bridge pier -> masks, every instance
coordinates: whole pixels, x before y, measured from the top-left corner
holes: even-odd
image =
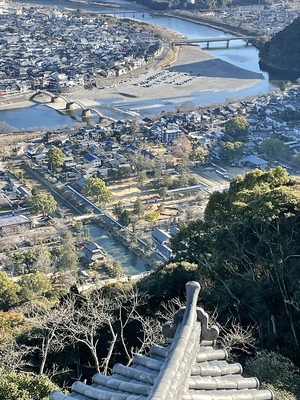
[[[55,103],[59,102],[59,97],[55,96],[54,96],[52,97],[51,98],[51,103]]]
[[[74,103],[72,102],[70,102],[66,104],[66,109],[69,110],[74,110],[76,107]]]
[[[90,117],[91,115],[91,110],[89,109],[83,109],[82,112],[82,117]]]
[[[240,37],[223,37],[209,38],[189,39],[183,39],[175,41],[171,41],[172,45],[188,45],[194,43],[206,43],[206,48],[209,49],[209,46],[211,42],[226,42],[227,49],[229,47],[229,43],[232,41],[237,40],[244,40],[245,42],[245,46],[249,46],[249,42],[251,44],[252,40],[257,40],[260,38],[257,36],[242,36]]]

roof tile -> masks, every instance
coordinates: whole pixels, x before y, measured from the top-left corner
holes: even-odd
[[[128,367],[118,364],[114,367],[112,376],[108,377],[97,373],[93,378],[93,384],[89,386],[79,382],[74,383],[72,387],[73,393],[67,396],[55,391],[50,396],[50,400],[89,400],[93,399],[102,400],[253,400],[270,400],[274,399],[272,391],[266,390],[259,390],[259,381],[255,378],[242,378],[242,366],[238,363],[228,364],[227,359],[227,351],[220,349],[214,349],[214,342],[218,334],[218,328],[208,326],[208,315],[200,308],[196,306],[200,285],[195,282],[188,282],[187,287],[187,307],[176,311],[173,324],[169,323],[164,325],[163,332],[172,342],[165,347],[156,345],[152,347],[148,357],[139,354],[134,356],[132,365]]]

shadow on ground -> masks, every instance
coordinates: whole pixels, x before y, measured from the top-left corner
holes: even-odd
[[[263,79],[263,75],[260,73],[250,71],[240,68],[220,59],[211,59],[202,61],[178,65],[168,68],[169,71],[174,72],[180,72],[187,73],[192,76],[198,76],[222,78],[247,79]]]

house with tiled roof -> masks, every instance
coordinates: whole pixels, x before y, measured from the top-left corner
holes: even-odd
[[[152,346],[149,356],[137,354],[134,358],[131,367],[119,364],[115,365],[112,376],[106,376],[98,373],[94,376],[92,385],[87,385],[78,381],[73,384],[71,394],[67,395],[57,391],[53,391],[50,396],[50,400],[89,400],[93,399],[104,400],[224,400],[271,400],[275,397],[270,390],[260,390],[258,379],[242,377],[242,366],[238,363],[228,363],[226,350],[214,348],[219,332],[217,326],[208,326],[208,316],[204,310],[197,306],[197,302],[200,286],[198,282],[188,282],[186,286],[187,292],[186,306],[179,309],[174,315],[173,323],[166,323],[163,327],[163,332],[169,344],[164,347],[156,345]]]
[[[85,246],[83,250],[84,254],[90,262],[92,262],[102,260],[106,257],[105,256],[103,249],[95,242],[91,241]]]
[[[11,235],[26,231],[32,229],[32,222],[26,215],[2,214],[0,217],[0,237],[4,237],[8,235]]]

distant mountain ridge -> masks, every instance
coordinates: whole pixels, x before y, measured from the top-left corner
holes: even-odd
[[[300,35],[300,18],[298,18],[278,33],[269,41],[264,44],[260,50],[260,58],[262,67],[273,72],[279,72],[290,74],[290,79],[295,79],[300,77],[300,43],[299,39]]]

